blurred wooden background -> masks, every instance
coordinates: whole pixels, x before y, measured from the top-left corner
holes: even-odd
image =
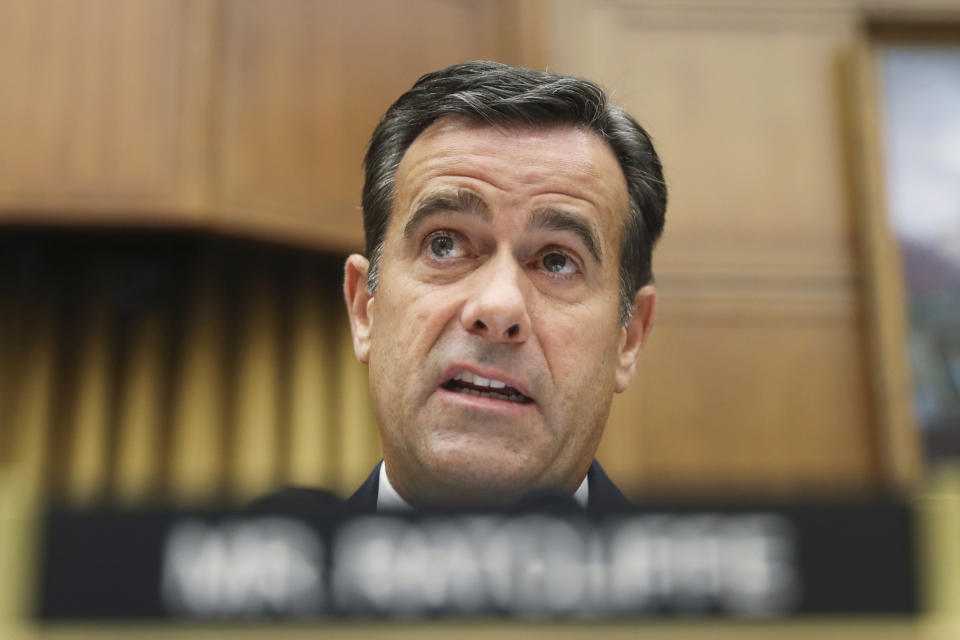
[[[328,2],[308,0],[11,0],[0,4],[0,267],[0,464],[43,492],[73,500],[232,497],[245,499],[283,483],[316,484],[350,494],[380,456],[362,367],[353,360],[339,289],[340,259],[363,245],[359,206],[362,153],[379,116],[420,74],[465,59],[486,58],[597,79],[651,131],[665,164],[671,195],[665,237],[653,260],[660,296],[656,325],[633,386],[616,400],[598,457],[616,481],[636,495],[652,492],[744,493],[766,495],[905,490],[918,479],[917,445],[892,365],[876,346],[886,325],[876,298],[877,266],[862,212],[879,208],[875,145],[868,65],[871,25],[904,22],[957,24],[957,3],[835,0],[605,0],[509,1],[431,0]]]

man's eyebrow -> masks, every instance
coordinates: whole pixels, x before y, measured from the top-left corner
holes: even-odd
[[[592,224],[580,216],[552,208],[544,208],[534,211],[526,226],[529,229],[544,229],[562,231],[570,231],[580,238],[589,252],[597,262],[602,264],[602,253],[598,236]]]
[[[442,191],[434,193],[428,196],[418,204],[410,218],[404,226],[403,237],[408,239],[425,218],[435,214],[452,212],[472,214],[477,215],[486,221],[491,219],[489,209],[485,201],[476,193],[468,189],[461,188],[456,190]]]

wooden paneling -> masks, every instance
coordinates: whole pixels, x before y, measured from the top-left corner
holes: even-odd
[[[865,284],[865,326],[870,348],[869,352],[874,396],[877,400],[877,420],[884,436],[885,465],[891,476],[905,484],[915,481],[920,472],[920,446],[914,414],[914,394],[907,349],[907,300],[901,269],[899,249],[887,219],[883,155],[881,149],[883,127],[878,89],[883,78],[877,78],[880,68],[874,46],[865,41],[852,51],[848,61],[852,87],[850,105],[850,137],[858,188],[856,201],[861,227],[861,260]]]
[[[103,300],[94,296],[85,310],[78,348],[79,356],[77,363],[75,401],[71,414],[69,473],[67,486],[71,499],[78,504],[91,502],[102,497],[107,486],[110,464],[109,447],[111,419],[111,366],[113,326]]]
[[[230,486],[234,494],[245,500],[250,500],[275,487],[279,479],[278,468],[281,431],[280,408],[280,363],[279,359],[280,335],[277,297],[263,276],[252,279],[245,291],[242,329],[238,344],[238,358],[234,372],[236,391],[234,415],[234,453]]]
[[[222,499],[243,503],[280,485],[292,483],[322,487],[350,495],[380,458],[379,441],[369,398],[366,368],[354,356],[339,282],[341,263],[309,252],[173,233],[19,230],[0,238],[0,476],[10,472],[25,488],[82,506],[107,500],[129,505],[152,500],[173,500],[187,504]]]
[[[120,365],[125,373],[125,384],[120,385],[117,401],[116,462],[116,496],[120,501],[134,503],[152,498],[158,493],[161,485],[162,460],[161,435],[162,400],[164,393],[162,375],[164,370],[165,328],[162,315],[154,311],[144,314],[130,333],[126,354]]]
[[[52,303],[22,305],[17,324],[11,323],[8,327],[17,342],[7,355],[14,355],[2,363],[9,386],[10,407],[5,410],[6,440],[10,449],[4,458],[20,475],[20,480],[30,491],[42,488],[45,472],[52,410],[55,402],[53,391],[55,371],[56,329],[56,316]]]
[[[870,490],[884,485],[878,458],[877,433],[870,419],[870,397],[855,309],[839,296],[811,295],[796,300],[780,293],[749,295],[688,296],[673,294],[664,286],[659,319],[643,356],[637,378],[625,394],[616,398],[599,456],[612,475],[636,491],[756,494]]]
[[[850,247],[855,225],[847,213],[837,63],[853,32],[846,13],[780,12],[757,6],[753,11],[713,5],[713,9],[696,8],[706,3],[595,2],[564,6],[555,12],[550,49],[556,69],[597,79],[651,131],[663,159],[671,194],[666,233],[656,260],[660,268],[731,267],[849,272],[853,263]]]
[[[225,451],[231,443],[227,436],[225,409],[223,402],[226,387],[224,359],[225,339],[224,302],[218,294],[216,273],[208,265],[199,275],[191,310],[185,314],[188,321],[182,351],[178,356],[173,417],[170,429],[170,495],[183,502],[200,502],[217,497],[223,489],[223,471],[226,455]]]
[[[312,245],[339,248],[363,246],[359,206],[362,177],[361,162],[368,138],[384,110],[423,73],[469,58],[499,58],[514,51],[505,43],[501,3],[450,2],[423,0],[401,3],[384,0],[347,3],[286,0],[268,3],[242,0],[226,5],[223,82],[221,113],[220,170],[216,191],[223,214],[218,223],[232,229],[254,229],[263,234]]]
[[[388,105],[421,74],[463,59],[482,58],[519,62],[537,58],[539,40],[528,38],[537,25],[537,3],[368,0],[360,3],[283,0],[268,3],[254,0],[89,0],[14,0],[0,5],[0,212],[0,222],[189,226],[271,238],[319,248],[355,248],[362,244],[359,204],[362,153],[373,127]]]
[[[296,287],[296,299],[291,314],[291,340],[288,394],[290,424],[285,481],[296,485],[330,487],[337,483],[339,435],[338,417],[331,408],[337,405],[335,386],[337,380],[330,370],[338,352],[337,334],[334,330],[336,316],[328,306],[335,296],[326,297],[321,294],[324,284],[317,274],[304,270]]]
[[[640,491],[743,491],[757,493],[872,489],[887,485],[883,428],[874,415],[863,309],[865,292],[857,254],[857,223],[852,209],[841,62],[857,38],[857,16],[850,2],[597,1],[548,4],[546,56],[555,70],[597,79],[651,131],[660,152],[671,193],[664,239],[653,260],[660,296],[657,319],[636,381],[616,402],[599,455],[615,479]]]
[[[129,224],[182,222],[187,211],[204,205],[207,164],[205,127],[207,115],[213,0],[157,2],[152,0],[111,1],[17,0],[0,4],[0,141],[0,219],[21,221],[68,220]]]

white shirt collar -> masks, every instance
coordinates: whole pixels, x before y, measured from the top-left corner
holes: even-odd
[[[385,460],[380,464],[377,504],[377,511],[412,511],[415,509],[405,500],[400,496],[391,483],[387,474]],[[588,479],[586,475],[573,495],[573,499],[583,508],[587,507],[589,496],[589,486]]]
[[[407,501],[402,498],[392,485],[387,475],[385,461],[380,464],[378,493],[377,500],[377,511],[413,511],[414,509]]]

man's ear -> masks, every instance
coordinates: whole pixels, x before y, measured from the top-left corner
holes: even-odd
[[[619,354],[619,360],[616,373],[616,384],[615,389],[617,393],[623,392],[635,374],[640,353],[653,324],[656,296],[654,285],[648,284],[639,289],[634,298],[631,318],[622,330],[623,334]]]
[[[358,254],[351,254],[346,260],[343,288],[346,305],[350,321],[353,343],[356,356],[362,363],[368,363],[370,347],[370,336],[373,320],[373,305],[374,299],[367,287],[367,278],[369,266],[369,261],[364,257]]]

